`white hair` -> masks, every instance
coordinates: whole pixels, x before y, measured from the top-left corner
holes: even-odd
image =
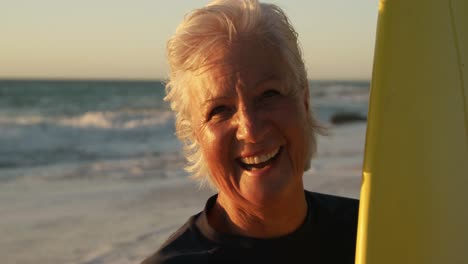
[[[172,109],[176,115],[176,134],[183,143],[185,155],[188,161],[187,171],[192,174],[192,178],[199,180],[202,185],[208,184],[214,187],[209,171],[201,150],[196,141],[190,115],[188,89],[192,83],[194,74],[207,67],[215,67],[216,63],[213,59],[213,52],[218,47],[226,47],[236,41],[247,38],[258,40],[275,48],[286,62],[289,79],[287,82],[298,92],[309,88],[307,74],[300,49],[296,32],[283,11],[277,5],[260,3],[256,0],[215,0],[202,8],[194,10],[186,15],[174,34],[167,43],[167,52],[170,69],[170,75],[166,87],[166,95],[165,100],[169,102]],[[304,128],[310,134],[304,170],[310,168],[310,161],[316,150],[316,144],[315,133],[320,132],[321,128],[309,110],[307,117],[307,122]]]

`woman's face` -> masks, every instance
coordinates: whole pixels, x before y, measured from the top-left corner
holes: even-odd
[[[291,88],[286,83],[287,72],[285,64],[274,49],[248,42],[244,42],[227,51],[218,53],[222,61],[203,74],[195,78],[194,85],[190,88],[191,118],[196,138],[212,176],[220,192],[229,193],[234,192],[251,202],[257,204],[264,204],[275,200],[290,192],[302,190],[302,178],[309,139],[305,130],[306,114],[308,110],[307,91],[303,92],[299,87]]]

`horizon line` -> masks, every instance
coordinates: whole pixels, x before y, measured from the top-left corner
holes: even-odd
[[[115,81],[126,82],[163,82],[167,80],[163,78],[93,78],[95,77],[87,78],[61,78],[39,77],[20,77],[22,78],[15,77],[11,78],[7,77],[0,77],[0,81],[77,81],[75,82],[84,81],[110,82],[117,82]],[[345,81],[366,82],[370,82],[372,79],[356,78],[319,78],[315,79],[307,79],[310,81]]]

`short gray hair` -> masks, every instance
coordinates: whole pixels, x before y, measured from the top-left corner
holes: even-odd
[[[176,113],[176,134],[183,143],[185,155],[188,162],[186,170],[192,174],[192,178],[199,180],[202,185],[207,184],[214,187],[207,165],[204,160],[202,152],[195,139],[193,128],[191,123],[187,89],[190,85],[192,75],[214,62],[209,59],[216,47],[231,45],[235,41],[247,37],[262,41],[278,50],[280,54],[286,62],[290,77],[289,84],[296,88],[298,92],[309,88],[307,74],[298,41],[298,36],[282,9],[272,4],[259,3],[258,0],[215,0],[202,8],[194,10],[186,15],[174,34],[167,43],[167,52],[170,69],[170,75],[166,87],[166,101],[170,102],[171,109]],[[305,128],[310,135],[304,170],[310,168],[310,161],[316,150],[316,142],[315,133],[320,130],[320,126],[309,110]]]

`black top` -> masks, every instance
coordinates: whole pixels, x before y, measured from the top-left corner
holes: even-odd
[[[157,252],[142,262],[142,264],[171,263],[313,263],[337,263],[341,264],[354,263],[357,227],[358,210],[359,204],[358,200],[305,191],[308,207],[307,215],[303,224],[295,231],[287,235],[276,238],[262,239],[219,233],[208,224],[206,213],[214,204],[216,200],[216,195],[209,198],[203,211],[193,216],[161,246]]]

